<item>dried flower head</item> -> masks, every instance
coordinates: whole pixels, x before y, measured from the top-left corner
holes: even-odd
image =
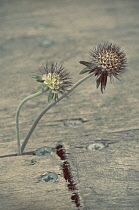
[[[86,66],[86,68],[81,71],[80,74],[86,73],[87,72],[89,73],[94,72],[94,74],[97,78],[96,81],[97,89],[101,83],[101,91],[103,94],[103,89],[104,91],[107,83],[107,78],[109,75],[111,82],[113,77],[119,79],[120,75],[126,71],[127,62],[125,54],[120,48],[120,47],[114,44],[108,42],[104,42],[106,43],[100,44],[91,51],[90,50],[91,62],[80,61],[80,63]]]
[[[43,83],[38,87],[38,90],[42,89],[43,90],[49,90],[48,101],[50,102],[52,99],[57,100],[58,98],[58,93],[62,93],[63,94],[72,84],[70,76],[69,78],[69,74],[67,71],[62,65],[58,65],[57,63],[47,63],[40,68],[39,67],[39,72],[42,74],[38,76],[34,76],[37,82]]]

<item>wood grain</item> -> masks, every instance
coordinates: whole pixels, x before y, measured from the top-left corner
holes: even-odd
[[[128,63],[128,71],[123,76],[120,81],[116,81],[112,84],[108,81],[105,93],[101,94],[100,90],[96,89],[95,78],[91,78],[74,91],[72,95],[62,101],[54,107],[41,119],[26,148],[25,152],[33,151],[38,148],[44,146],[55,147],[59,144],[64,144],[67,155],[67,159],[70,164],[73,177],[78,189],[78,194],[80,195],[82,207],[79,209],[114,210],[139,210],[139,204],[139,93],[138,47],[139,39],[138,21],[139,17],[139,1],[135,0],[131,1],[91,0],[75,0],[57,0],[47,1],[26,0],[18,1],[0,0],[0,71],[1,75],[0,90],[0,95],[1,99],[0,106],[1,125],[0,138],[0,156],[5,156],[11,154],[15,154],[17,150],[15,132],[15,113],[18,105],[22,99],[36,91],[38,84],[31,78],[40,66],[47,61],[54,61],[62,64],[69,70],[74,83],[83,76],[78,74],[83,68],[79,61],[83,60],[90,61],[88,51],[101,42],[109,41],[119,45],[126,52]],[[69,191],[61,169],[62,161],[54,152],[49,158],[31,155],[4,157],[0,159],[1,192],[0,201],[0,210],[21,210],[25,209],[32,210],[50,209],[55,210],[77,209],[75,203],[71,201],[72,193]],[[21,137],[21,141],[23,141],[32,123],[40,113],[47,105],[47,94],[27,103],[23,108],[20,115]],[[42,174],[52,171],[58,174],[58,179],[56,183],[39,183],[38,178]],[[102,150],[87,150],[89,145],[99,143],[106,144]]]

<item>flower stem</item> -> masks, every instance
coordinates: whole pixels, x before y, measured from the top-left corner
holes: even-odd
[[[27,143],[33,132],[38,123],[45,113],[52,107],[64,98],[70,93],[77,87],[82,83],[89,78],[94,75],[94,73],[90,73],[90,74],[86,76],[73,85],[70,89],[55,101],[48,105],[41,113],[37,118],[33,124],[26,137],[22,145],[21,150],[21,154],[22,154],[25,148]]]
[[[21,155],[20,139],[20,133],[19,120],[19,116],[21,109],[25,102],[27,102],[29,100],[41,95],[47,91],[40,91],[27,97],[20,103],[17,109],[16,116],[15,115],[16,123],[16,131],[17,143],[18,151],[18,155]]]

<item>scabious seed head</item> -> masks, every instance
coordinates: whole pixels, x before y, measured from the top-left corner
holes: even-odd
[[[42,77],[43,82],[44,80],[44,84],[46,84],[50,89],[54,91],[58,91],[59,90],[61,85],[63,82],[62,80],[61,82],[59,75],[58,75],[55,73],[47,73],[49,74],[44,74]]]
[[[48,63],[48,62],[40,68],[39,67],[39,72],[42,73],[38,76],[34,76],[34,77],[38,82],[43,83],[39,86],[40,88],[38,89],[45,89],[49,90],[49,92],[48,101],[50,101],[52,99],[58,100],[58,93],[62,93],[63,94],[72,84],[70,76],[69,78],[69,74],[67,71],[62,65],[58,65],[57,63]]]
[[[127,61],[125,53],[120,49],[120,47],[114,44],[108,42],[104,42],[106,43],[100,44],[93,49],[90,53],[91,58],[91,62],[80,61],[80,63],[86,66],[86,68],[81,71],[80,74],[86,73],[87,72],[89,73],[94,72],[94,75],[98,78],[96,79],[97,89],[101,83],[101,91],[103,94],[103,89],[104,91],[107,83],[107,77],[109,76],[111,80],[114,77],[118,79],[119,79],[120,75],[126,71]]]

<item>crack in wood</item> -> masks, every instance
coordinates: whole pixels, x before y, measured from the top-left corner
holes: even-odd
[[[74,202],[77,208],[81,207],[79,195],[78,191],[77,193],[78,190],[76,186],[76,183],[74,182],[73,175],[72,175],[70,163],[68,162],[66,154],[66,151],[63,145],[61,144],[56,147],[56,151],[57,155],[62,159],[60,160],[63,160],[62,168],[64,177],[67,183],[68,189],[73,192],[72,193],[71,199],[73,203]]]

